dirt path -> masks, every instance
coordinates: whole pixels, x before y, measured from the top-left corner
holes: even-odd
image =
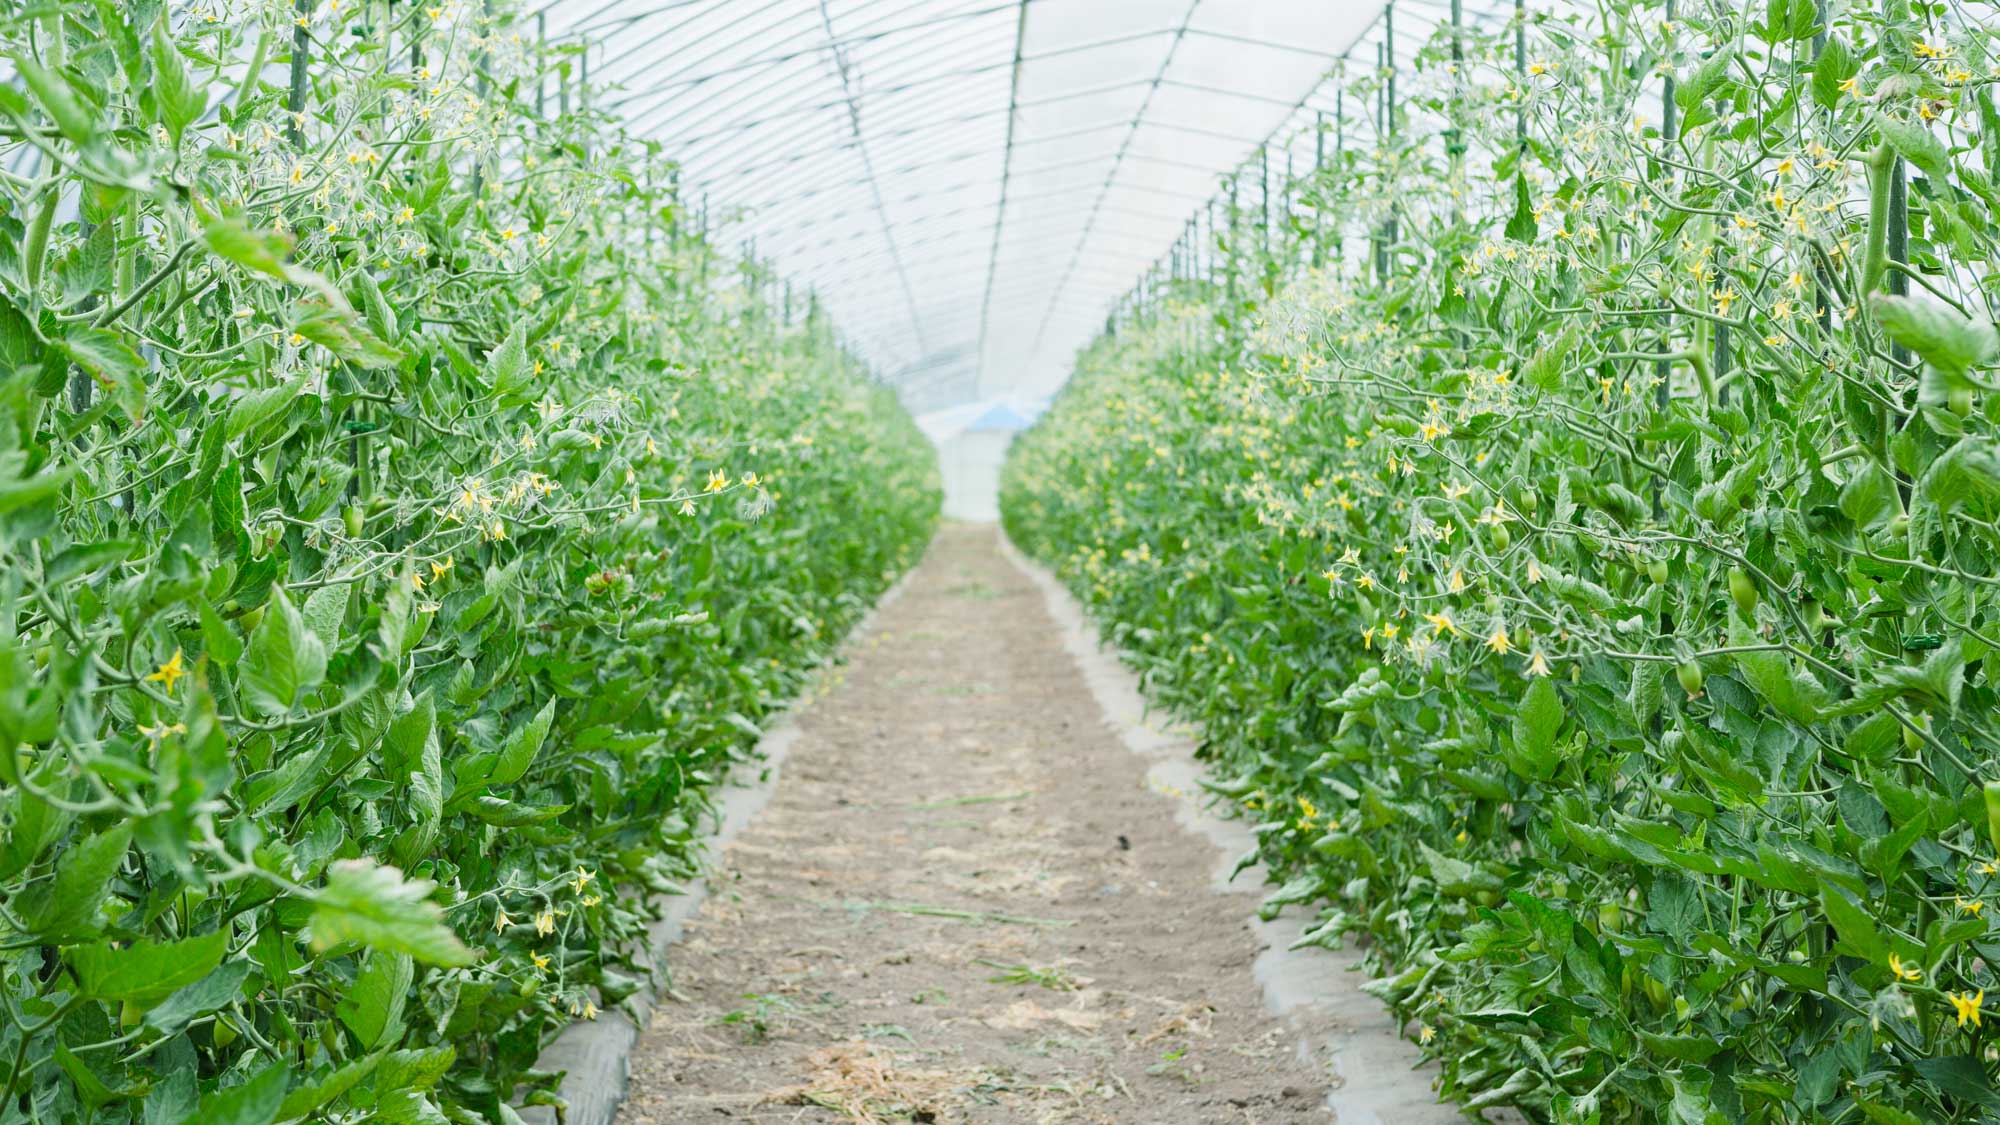
[[[1247,904],[1212,893],[1213,845],[1178,826],[1170,801],[1145,789],[1145,765],[1114,738],[1031,583],[1001,555],[992,529],[948,527],[909,586],[852,650],[848,669],[806,713],[772,802],[722,856],[708,899],[675,952],[673,990],[638,1045],[621,1123],[831,1121],[1214,1123],[1327,1122],[1328,1071],[1300,1047],[1300,1031],[1270,1016],[1251,972],[1260,945],[1246,923]]]

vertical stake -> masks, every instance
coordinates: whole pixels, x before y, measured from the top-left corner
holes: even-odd
[[[306,19],[313,9],[313,0],[295,0],[294,9],[299,18],[295,23],[290,64],[290,85],[287,102],[289,116],[287,124],[288,138],[295,148],[303,148],[304,142],[300,119],[305,106],[311,45]]]

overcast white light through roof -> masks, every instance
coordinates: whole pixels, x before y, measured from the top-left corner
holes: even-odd
[[[842,332],[917,411],[997,395],[1043,396],[1064,380],[1074,350],[1102,328],[1107,310],[1168,248],[1216,190],[1218,179],[1286,129],[1313,121],[1309,98],[1339,57],[1380,33],[1381,4],[1290,0],[559,0],[540,9],[550,42],[588,43],[589,74],[602,102],[682,164],[685,198],[713,200],[722,245],[749,244],[782,275],[815,291]],[[1406,4],[1413,52],[1445,9]]]

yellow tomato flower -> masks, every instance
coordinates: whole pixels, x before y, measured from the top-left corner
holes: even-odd
[[[1893,974],[1898,980],[1907,982],[1921,979],[1922,973],[1918,968],[1906,966],[1898,955],[1891,953],[1888,958],[1888,966]]]
[[[157,670],[144,678],[148,681],[162,683],[166,691],[171,695],[178,680],[186,674],[182,649],[177,646],[169,660],[159,666]]]
[[[1975,1027],[1981,1026],[1981,1010],[1984,994],[1983,989],[1973,994],[1954,993],[1946,995],[1956,1012],[1957,1026],[1963,1028],[1968,1021]]]

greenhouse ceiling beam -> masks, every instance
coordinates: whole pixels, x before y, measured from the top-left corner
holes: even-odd
[[[920,350],[927,349],[924,330],[918,311],[914,290],[910,285],[908,273],[896,249],[895,237],[886,206],[882,200],[878,182],[873,193],[875,208],[896,269],[902,281],[914,336]],[[846,94],[849,119],[857,145],[857,151],[870,176],[874,177],[874,169],[863,136],[859,105],[854,94],[849,65],[843,48],[832,46],[843,90]],[[836,39],[827,0],[819,0],[818,9],[830,44]]]
[[[881,308],[878,298],[887,294],[894,282],[885,281],[879,271],[853,270],[812,279],[820,292],[840,292],[841,302],[827,302],[841,311],[842,322],[857,325],[878,323],[866,310]],[[1041,274],[1026,273],[1010,276],[1003,264],[1003,277],[995,286],[995,313],[1020,311],[1023,302],[1038,306],[1045,300],[1049,278]],[[1130,284],[1129,269],[1113,266],[1090,266],[1080,273],[1093,296],[1114,296]],[[942,299],[937,303],[957,309],[957,315],[969,323],[976,306],[969,298],[955,302]],[[967,339],[966,345],[974,344],[977,340]]]
[[[673,50],[646,60],[652,65],[668,64],[676,67],[658,81],[648,82],[643,89],[652,91],[685,84],[669,81],[696,70],[703,64],[728,55],[731,50],[769,37],[763,29],[746,28],[746,20],[737,17],[708,32],[676,45]],[[774,42],[755,42],[751,50],[761,50],[798,41],[809,45],[773,58],[779,62],[815,55],[828,50],[828,45],[809,31],[800,29]],[[607,58],[607,73],[611,65],[648,48],[675,29],[670,29],[623,47],[618,54]],[[866,0],[846,14],[850,17],[862,17],[898,0]],[[836,45],[843,47],[870,41],[867,35],[841,37]],[[738,33],[736,38],[699,54],[695,53],[732,31]],[[744,69],[740,67],[730,67],[693,80],[697,83]],[[927,5],[929,0],[900,0],[904,5],[900,12]],[[798,15],[798,0],[779,0],[794,9],[791,15]],[[761,15],[766,9],[760,9],[751,15]]]
[[[936,129],[998,117],[1008,112],[1006,107],[993,108],[955,116],[947,116],[887,132],[877,131],[876,137],[909,137]],[[1144,78],[1068,91],[1023,102],[1020,109],[1038,108],[1093,95],[1144,86]],[[1089,133],[1123,127],[1128,120],[1123,116],[1101,124],[1033,137],[1017,138],[1016,147],[1071,138]],[[761,169],[785,166],[849,147],[850,142],[842,140],[820,148],[797,150],[781,158],[751,164],[746,167]],[[732,173],[745,166],[733,166]],[[751,152],[753,159],[759,153]]]
[[[793,151],[782,157],[758,160],[759,152],[746,153],[753,162],[727,166],[716,177],[769,172],[849,148],[851,143],[844,139],[829,145]],[[971,124],[998,117],[1008,112],[1004,106],[952,116],[946,116],[921,123],[886,131],[879,130],[873,135],[879,139],[905,139],[946,127]],[[1077,99],[1143,85],[1144,79],[1123,82],[1076,90],[1023,102],[1020,109],[1039,108]],[[1036,137],[1016,138],[1014,148],[1057,141],[1122,127],[1127,121],[1121,117],[1101,124],[1076,128]]]
[[[1058,229],[1053,228],[1019,237],[1019,226],[1010,231],[1008,239],[1000,245],[1003,250],[1020,250],[1027,247],[1041,247],[1055,240],[1074,238],[1073,223]],[[787,247],[785,252],[793,256],[822,253],[835,250],[866,239],[867,232],[850,232],[829,236],[816,242]],[[970,228],[944,220],[933,222],[905,224],[901,229],[907,235],[943,226],[950,237],[960,239],[979,238],[983,243],[986,232],[980,228]],[[1126,231],[1106,231],[1108,237],[1154,243],[1154,236]],[[906,249],[937,243],[943,235],[930,234],[923,238],[906,244]]]
[[[1083,255],[1096,225],[1097,210],[1112,189],[1124,164],[1124,159],[1147,118],[1147,114],[1169,72],[1202,0],[1190,0],[1177,33],[1172,40],[1153,79],[1120,144],[1110,170],[1100,187],[1063,275],[1049,294],[1049,304],[1037,329],[1030,351],[1031,358],[1039,352],[1050,314],[1057,306],[1068,283],[1069,276]]]
[[[682,146],[702,143],[731,129],[761,129],[803,118],[808,121],[844,106],[840,98],[814,94],[810,88],[826,76],[813,72],[787,74],[785,82],[760,78],[706,91],[699,98],[677,95],[658,97],[644,93],[625,99],[616,107],[637,130],[677,130]],[[903,54],[869,59],[875,74],[921,73],[923,77],[908,82],[932,83],[965,76],[979,60],[991,57],[991,47],[975,41],[969,49],[940,53],[936,47],[920,40],[903,46]],[[886,86],[866,92],[869,97],[892,94],[900,87]]]
[[[633,85],[612,107],[629,117],[650,113],[667,105],[702,106],[718,103],[737,94],[774,91],[780,100],[797,100],[797,69],[773,76],[772,67],[781,67],[854,44],[880,41],[862,35],[842,36],[831,46],[821,37],[756,67],[732,67],[701,74],[700,67],[726,58],[757,38],[754,31],[696,57],[687,46],[677,50],[661,62],[680,65],[651,81]],[[848,18],[893,19],[925,5],[929,0],[869,0],[846,13]],[[911,37],[907,43],[882,48],[869,62],[880,67],[893,58],[899,66],[910,50],[934,46],[929,38]],[[879,12],[884,4],[900,1],[905,6],[887,14]],[[780,39],[781,45],[808,38],[801,32]],[[880,38],[889,38],[906,29],[892,29]],[[731,104],[742,105],[746,99],[737,96]],[[697,92],[702,96],[686,100]],[[922,29],[925,24],[910,25]]]
[[[686,78],[671,78],[647,84],[646,91],[663,93],[700,86],[737,73],[748,72],[796,61],[816,54],[825,49],[823,45],[816,45],[751,59]],[[852,34],[844,37],[840,42],[842,46],[853,46],[876,42],[899,35],[931,29],[952,23],[975,20],[1013,9],[1015,2],[993,4],[973,10],[941,15],[883,30]]]
[[[607,78],[621,69],[624,61],[640,51],[648,50],[664,40],[676,40],[675,48],[665,57],[678,58],[730,32],[743,33],[747,27],[750,35],[767,34],[770,28],[757,25],[756,21],[770,12],[796,7],[797,0],[765,0],[761,5],[735,19],[708,31],[682,40],[675,38],[699,16],[673,23],[666,23],[657,30],[630,42],[620,42],[618,51],[614,55],[609,49],[609,40],[599,37],[594,42],[607,48],[599,73]],[[609,99],[606,104],[609,109],[618,110],[625,99]],[[593,42],[591,38],[579,35],[585,43]],[[782,26],[782,17],[776,24]]]
[[[1243,145],[1254,145],[1260,143],[1259,139],[1156,120],[1144,122],[1151,127],[1220,139]],[[782,216],[789,218],[790,214],[805,205],[794,199],[767,205],[773,209],[762,212],[759,216],[765,229],[797,229],[783,226],[773,227],[770,221]],[[1160,194],[1192,200],[1204,200],[1209,197],[1197,193],[1176,191],[1145,184],[1127,183],[1112,185],[1150,194]],[[847,211],[824,212],[815,211],[812,225],[831,219],[849,217],[852,213]],[[934,189],[899,198],[895,202],[912,202],[937,193]],[[1084,189],[1099,185],[1083,185]]]
[[[690,145],[764,125],[773,120],[842,107],[839,98],[829,101],[806,104],[775,112],[763,118],[739,122],[720,132],[679,139],[679,144]],[[1173,28],[1155,32],[1131,33],[1065,46],[1022,58],[1024,64],[1102,49],[1165,34]],[[906,92],[943,81],[1012,68],[1012,62],[996,62],[952,71],[870,90],[869,97]]]
[[[751,125],[748,118],[696,139],[675,141],[669,133],[677,158],[690,168],[698,168],[706,161],[737,152],[756,157],[772,153],[791,153],[801,146],[809,147],[826,133],[826,118],[833,110],[819,110],[807,115],[790,114],[762,119]],[[986,105],[991,99],[991,93],[977,89],[977,81],[967,84],[970,88],[943,95],[922,107],[925,115],[879,121],[871,120],[870,137],[882,137],[897,133],[895,126],[902,121],[922,121],[950,117],[955,111],[969,112],[966,107]],[[969,73],[964,69],[946,72],[946,77],[961,78]],[[662,121],[661,130],[678,127],[675,121]],[[880,108],[881,102],[867,102],[868,106]],[[640,131],[654,128],[648,123]],[[996,111],[984,110],[991,117]]]
[[[796,104],[785,104],[797,95],[797,90],[781,85],[766,98],[751,100],[747,105],[741,100],[707,109],[709,102],[696,102],[686,106],[652,106],[643,111],[626,111],[622,103],[614,108],[628,116],[635,128],[650,128],[657,114],[663,111],[675,114],[675,124],[685,122],[691,129],[715,126],[708,131],[675,138],[676,144],[688,148],[799,117],[844,109],[847,103],[845,96]],[[1003,69],[1005,63],[989,63],[955,68],[890,85],[872,88],[867,93],[872,98],[910,92]],[[723,125],[714,124],[737,109],[760,114]],[[690,114],[686,111],[703,107],[707,112]],[[627,101],[643,100],[643,94]]]
[[[1029,14],[1029,0],[1020,0],[1013,57],[1005,141],[1003,152],[999,199],[992,227],[988,266],[982,295],[974,377],[975,392],[984,374],[984,359],[988,338],[993,287],[1012,183],[1014,144],[1020,109],[1020,94],[1024,65],[1023,61]]]
[[[766,236],[809,230],[830,222],[859,217],[867,210],[864,206],[860,211],[846,210],[815,212],[815,218],[809,222],[783,227],[762,226],[746,219],[743,225],[747,228],[758,230]],[[1066,198],[1098,188],[1096,183],[1086,183],[1014,197],[1016,202]],[[1178,191],[1141,184],[1119,185],[1129,190],[1194,202],[1204,201],[1207,197],[1195,193]],[[915,202],[926,198],[930,193],[916,192],[895,202]],[[992,210],[993,204],[978,204],[968,209],[977,211]],[[1160,221],[1178,224],[1184,219],[1170,215]]]
[[[894,283],[877,265],[880,256],[857,256],[838,261],[831,268],[810,274],[815,287],[826,292],[840,291],[844,299],[852,300],[858,294],[880,296]],[[1077,275],[1110,286],[1121,286],[1130,282],[1129,265],[1147,262],[1156,255],[1154,250],[1107,253],[1105,261],[1117,264],[1087,263],[1078,267]],[[1001,270],[1003,278],[995,284],[996,298],[1007,284],[1018,284],[1025,290],[1032,289],[1038,300],[1045,298],[1050,280],[1047,270],[1016,269],[1003,259]],[[948,260],[961,251],[943,249],[913,261],[913,269]],[[873,287],[863,288],[855,283],[880,278]],[[970,302],[965,303],[969,316]]]
[[[871,176],[823,185],[816,185],[788,195],[762,199],[747,199],[742,205],[753,213],[760,207],[787,207],[798,204],[835,199],[843,200],[858,190],[870,187],[875,181]],[[946,184],[926,187],[911,195],[899,198],[897,202],[912,202],[931,197],[949,195],[991,184],[990,177],[981,176]],[[1107,158],[1101,154],[1045,166],[1035,171],[1049,173],[1104,164]],[[1003,173],[1000,206],[1004,207],[1006,178]]]
[[[1113,213],[1136,219],[1171,224],[1177,227],[1185,221],[1186,215],[1164,214],[1160,212],[1139,210],[1125,207],[1107,208],[1108,213]],[[929,218],[944,218],[984,211],[992,211],[991,203],[982,203],[936,213]],[[817,222],[801,224],[784,228],[765,228],[766,234],[794,234],[800,231],[813,229]],[[838,219],[846,216],[841,214],[824,216],[828,219]]]

